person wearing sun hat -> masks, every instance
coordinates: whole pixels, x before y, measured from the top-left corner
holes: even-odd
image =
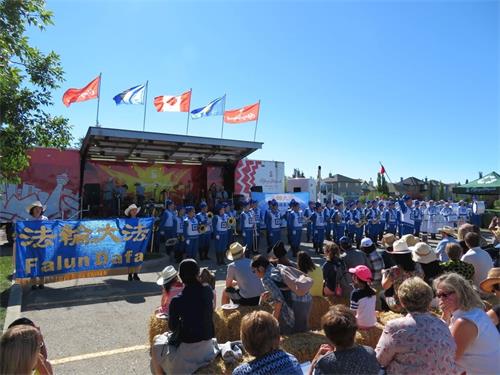
[[[456,233],[455,229],[449,226],[445,226],[437,230],[442,235],[442,240],[437,244],[436,249],[436,253],[439,259],[443,262],[447,262],[449,259],[445,251],[446,245],[449,243],[457,243],[459,242],[455,239]]]
[[[413,246],[409,247],[412,252],[412,257],[413,261],[419,264],[422,268],[425,276],[424,279],[429,285],[432,285],[432,280],[438,276],[443,272],[436,254],[432,248],[428,244],[424,242],[419,242]]]
[[[126,216],[132,219],[136,218],[141,208],[134,204],[131,204],[126,208],[124,212],[125,216]],[[137,272],[132,273],[129,268],[128,279],[128,281],[134,281],[132,280],[140,281],[140,279],[137,273]]]
[[[30,217],[28,220],[47,220],[49,219],[45,216],[43,214],[47,207],[39,201],[34,201],[26,207],[26,211],[29,213]],[[35,277],[31,279],[32,286],[31,284],[31,289],[35,290],[36,288],[43,289],[44,287],[44,281],[43,277],[41,278]]]
[[[407,279],[416,276],[424,278],[424,273],[420,265],[412,260],[412,252],[405,241],[402,238],[393,242],[393,250],[391,253],[396,265],[388,269],[382,271],[382,288],[387,291],[392,287],[394,291],[394,295],[385,297],[385,302],[391,310],[398,313],[403,311],[403,308],[400,303],[397,293],[399,286]]]
[[[500,296],[500,267],[490,269],[488,273],[487,278],[480,283],[480,288],[483,292],[488,293],[493,293],[498,299]],[[500,334],[500,304],[496,303],[487,313],[488,315],[495,325]]]
[[[157,317],[164,318],[168,318],[169,307],[171,300],[183,290],[184,286],[180,281],[178,277],[178,273],[173,266],[169,265],[161,271],[160,276],[156,282],[158,285],[162,287],[162,294],[161,303],[160,307],[156,311]]]
[[[257,306],[259,303],[260,296],[263,291],[263,287],[259,278],[252,272],[250,259],[244,256],[246,248],[237,242],[235,242],[230,245],[226,255],[228,259],[234,261],[227,266],[226,281],[226,287],[222,294],[222,305],[229,303],[231,299],[234,303],[246,306]]]

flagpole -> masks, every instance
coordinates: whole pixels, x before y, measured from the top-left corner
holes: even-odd
[[[143,125],[143,133],[145,130],[146,112],[147,102],[148,83],[148,81],[146,81],[146,82],[145,92],[144,107]]]
[[[259,112],[256,120],[254,133],[254,137],[253,141],[255,142],[256,138],[256,134],[257,130],[258,122],[260,115],[260,99],[258,103]]]
[[[222,118],[221,135],[221,140],[223,137],[224,120],[225,105],[226,99],[226,94],[225,92],[224,99],[223,109]]]
[[[190,99],[188,112],[187,116],[187,120],[186,135],[188,135],[189,124],[190,114],[191,102],[192,92],[192,88],[190,88]]]
[[[384,169],[384,173],[387,175],[387,179],[388,178],[390,183],[392,184],[392,182],[390,178],[385,169],[385,168],[379,160],[379,162],[380,166]]]
[[[100,98],[100,93],[101,83],[102,71],[99,75],[98,95],[97,109],[96,122],[96,127],[100,127],[99,120],[99,116]]]

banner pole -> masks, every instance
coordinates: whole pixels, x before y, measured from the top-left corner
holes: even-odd
[[[143,133],[145,130],[146,112],[147,102],[148,85],[148,81],[146,81],[145,93],[144,106],[143,126]]]
[[[97,110],[96,121],[96,127],[100,127],[99,121],[99,117],[100,99],[100,91],[101,85],[102,73],[100,73],[99,76],[98,94]]]
[[[258,103],[259,105],[259,110],[257,118],[255,123],[254,136],[253,140],[255,143],[256,138],[256,134],[257,130],[258,122],[260,115],[260,101],[261,103],[260,99]]]
[[[223,110],[222,118],[221,135],[221,140],[223,137],[224,121],[225,104],[226,100],[226,94],[224,95]]]
[[[189,124],[190,116],[191,101],[192,93],[192,88],[190,88],[190,96],[189,107],[187,115],[187,120],[186,135],[188,135]]]
[[[386,174],[388,179],[391,184],[393,184],[390,178],[385,169],[385,168],[379,160],[380,167],[381,166],[383,169],[384,167],[384,173]]]

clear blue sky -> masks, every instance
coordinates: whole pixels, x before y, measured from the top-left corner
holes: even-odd
[[[95,121],[97,100],[77,103],[66,109],[61,102],[62,93],[69,87],[82,87],[102,72],[100,123],[106,127],[142,130],[143,106],[116,106],[111,97],[126,89],[149,80],[146,131],[185,134],[186,114],[156,113],[152,102],[154,95],[177,94],[193,88],[192,110],[227,92],[227,109],[262,101],[257,140],[264,142],[263,149],[250,156],[255,159],[285,161],[287,175],[297,166],[308,176],[316,176],[317,165],[322,165],[323,177],[331,171],[355,178],[375,178],[381,160],[392,180],[410,176],[435,178],[448,182],[474,180],[479,172],[500,171],[500,144],[499,87],[500,83],[499,36],[500,7],[497,1],[312,1],[111,1],[51,0],[47,5],[54,13],[55,25],[44,32],[30,32],[31,42],[46,52],[51,49],[60,54],[67,82],[55,94],[56,105],[50,110],[55,114],[66,116],[74,126],[74,137],[81,137]],[[221,117],[190,121],[190,135],[220,137]],[[225,125],[224,138],[253,140],[254,122],[240,125]]]

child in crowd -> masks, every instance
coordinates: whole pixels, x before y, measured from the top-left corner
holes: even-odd
[[[170,265],[164,268],[159,279],[157,281],[158,285],[162,286],[162,292],[161,305],[156,311],[157,316],[161,318],[168,319],[169,310],[169,306],[172,298],[176,296],[183,290],[184,286],[179,279],[177,272],[174,267]]]
[[[372,281],[372,272],[366,265],[359,265],[354,268],[350,268],[348,272],[352,274],[352,281],[355,288],[351,295],[350,304],[350,308],[356,315],[358,329],[369,329],[375,326],[376,322],[376,291],[370,287],[369,283]]]
[[[216,297],[215,282],[216,282],[214,274],[207,268],[203,268],[200,272],[199,279],[202,284],[206,286],[210,286],[213,291],[213,296],[214,296],[213,300],[213,304],[214,310],[216,307],[216,301],[217,301]]]

